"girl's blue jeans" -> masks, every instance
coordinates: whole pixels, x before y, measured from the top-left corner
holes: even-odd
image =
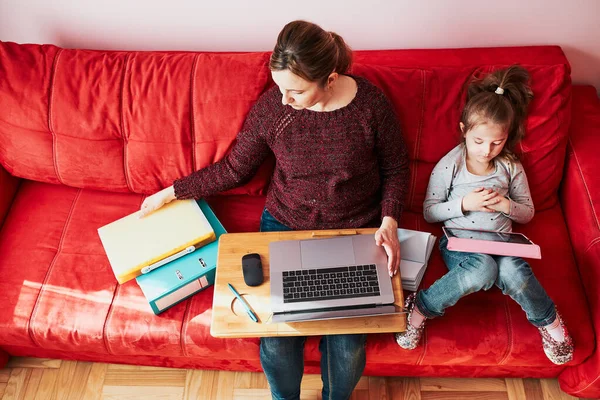
[[[525,312],[528,319],[534,326],[539,327],[552,323],[556,317],[555,306],[535,276],[530,266],[526,261],[519,257],[501,256],[474,253],[451,251],[447,249],[447,239],[444,235],[440,241],[440,251],[449,271],[426,290],[419,291],[416,297],[416,305],[421,313],[429,319],[443,315],[445,309],[455,304],[460,298],[480,290],[487,290],[495,285],[517,302]]]
[[[323,400],[336,399],[349,399],[363,372],[366,361],[365,349],[366,341],[366,334],[356,335],[327,335],[322,337],[319,347],[321,354],[321,373],[323,384],[322,396]],[[300,399],[300,386],[304,369],[304,348],[306,337],[262,337],[260,343],[260,361],[270,387],[273,399]],[[261,217],[260,232],[275,231],[288,231],[292,229],[278,222],[265,208]]]

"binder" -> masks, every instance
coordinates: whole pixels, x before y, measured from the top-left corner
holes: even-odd
[[[214,231],[217,240],[199,248],[195,251],[146,274],[139,276],[136,280],[148,302],[153,312],[157,315],[176,304],[214,284],[218,251],[218,238],[226,232],[210,207],[204,200],[199,200],[198,204]]]
[[[195,200],[175,200],[143,218],[138,217],[139,211],[113,222],[98,229],[98,233],[107,255],[117,281],[122,284],[140,275],[142,268],[146,267],[183,250],[191,246],[200,247],[215,240],[216,236],[210,224]]]

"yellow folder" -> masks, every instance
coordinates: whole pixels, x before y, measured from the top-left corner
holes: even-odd
[[[195,200],[175,200],[143,218],[138,218],[139,211],[113,222],[98,229],[99,236],[106,252],[117,281],[121,284],[135,278],[140,275],[143,268],[162,260],[191,246],[199,247],[216,240],[214,231]]]

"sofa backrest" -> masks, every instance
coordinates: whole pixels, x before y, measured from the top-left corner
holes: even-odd
[[[93,189],[150,193],[171,184],[173,180],[221,159],[229,150],[251,106],[272,83],[267,65],[269,53],[114,52],[64,49],[49,45],[21,45],[0,41],[0,162],[11,174],[28,179]],[[561,177],[570,117],[570,67],[561,49],[555,46],[513,48],[362,51],[356,52],[353,73],[366,77],[381,88],[392,102],[401,122],[411,161],[411,176],[407,208],[420,213],[429,175],[436,162],[459,142],[458,121],[467,83],[472,76],[515,63],[525,66],[531,72],[534,95],[527,124],[527,136],[520,149],[536,207],[541,210],[554,204]],[[273,166],[268,162],[250,183],[229,193],[261,194],[265,191]]]

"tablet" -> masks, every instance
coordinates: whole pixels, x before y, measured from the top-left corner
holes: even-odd
[[[540,247],[532,242],[531,240],[521,233],[475,230],[460,228],[443,227],[444,233],[448,240],[447,249],[453,251],[457,251],[519,257],[541,259],[541,252]]]

